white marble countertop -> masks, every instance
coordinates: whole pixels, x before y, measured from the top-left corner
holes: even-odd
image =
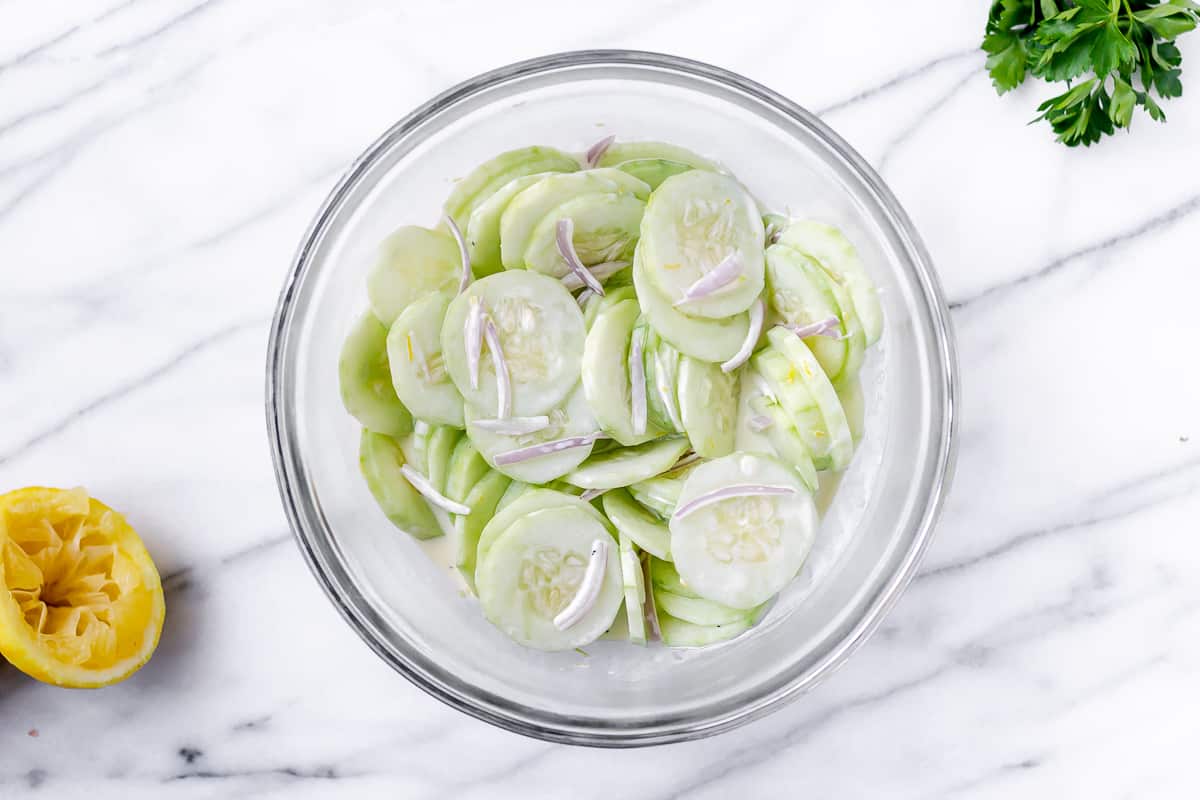
[[[1196,797],[1194,760],[1200,725],[1200,377],[1197,373],[1200,279],[1199,34],[1184,39],[1186,96],[1169,104],[1166,126],[1138,118],[1135,132],[1086,151],[1057,146],[1044,126],[1025,126],[1045,88],[995,97],[977,52],[985,3],[829,3],[621,0],[585,7],[539,0],[517,19],[514,4],[175,0],[0,1],[0,487],[82,484],[132,518],[167,576],[169,616],[158,655],[134,680],[96,693],[55,690],[0,667],[0,797],[89,798],[642,798],[797,797],[829,798]],[[810,695],[763,721],[705,742],[612,753],[551,745],[510,735],[456,713],[412,687],[373,656],[333,611],[292,544],[275,488],[262,417],[266,325],[299,235],[338,174],[374,136],[419,102],[475,72],[554,50],[616,46],[667,51],[719,64],[756,78],[820,113],[883,173],[923,233],[953,304],[962,369],[963,415],[956,487],[922,571],[877,635],[840,671]]]

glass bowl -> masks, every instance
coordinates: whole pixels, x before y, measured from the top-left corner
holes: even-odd
[[[915,571],[947,491],[953,458],[956,369],[949,317],[932,265],[912,225],[888,189],[860,156],[812,114],[756,83],[719,68],[665,55],[624,51],[586,51],[548,56],[491,71],[445,92],[399,121],[357,159],[327,198],[305,236],[279,300],[268,351],[266,412],[282,501],[304,557],[342,615],[376,653],[416,685],[461,711],[518,733],[554,741],[603,746],[638,746],[709,736],[762,716],[805,691],[846,659],[877,625]],[[392,527],[375,505],[357,467],[357,425],[340,404],[336,368],[340,346],[353,318],[366,307],[365,278],[373,248],[390,230],[404,223],[434,224],[454,179],[498,152],[535,143],[579,151],[611,131],[624,140],[653,139],[679,144],[725,163],[768,208],[836,223],[855,242],[881,291],[887,327],[863,370],[868,431],[822,524],[818,543],[801,574],[757,627],[730,643],[692,651],[600,641],[583,653],[543,653],[519,647],[486,622],[475,603],[415,542]]]

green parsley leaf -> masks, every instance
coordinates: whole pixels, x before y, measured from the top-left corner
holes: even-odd
[[[1130,128],[1135,109],[1140,106],[1156,122],[1166,118],[1157,100],[1182,96],[1181,52],[1173,40],[1200,25],[1200,2],[1189,0],[993,0],[989,10],[982,48],[988,55],[987,68],[997,93],[1002,95],[1023,83],[1030,76],[1052,83],[1066,82],[1069,88],[1039,105],[1037,121],[1046,120],[1061,141],[1069,146],[1094,144],[1119,128]]]

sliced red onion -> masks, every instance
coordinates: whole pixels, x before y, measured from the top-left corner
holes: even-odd
[[[477,296],[470,296],[469,301],[469,310],[466,318],[464,335],[469,378],[471,389],[478,389],[480,356],[482,351],[483,323],[485,312],[483,301]]]
[[[506,419],[511,415],[511,382],[507,364],[505,360],[497,328],[489,316],[484,322],[484,335],[491,353],[497,381],[497,399],[498,403],[497,418]]]
[[[556,453],[568,449],[590,445],[604,436],[600,431],[586,435],[571,437],[538,444],[499,453],[495,456],[494,461],[496,465],[500,466],[523,462],[535,458]]]
[[[586,570],[575,595],[565,608],[553,620],[555,626],[560,630],[566,630],[578,622],[591,610],[601,591],[608,560],[609,542],[604,539],[597,539],[593,541]]]
[[[775,496],[795,494],[797,490],[791,487],[755,484],[726,486],[700,495],[677,508],[673,515],[673,519],[681,519],[705,507],[727,499],[749,496]]]
[[[649,630],[649,640],[654,641],[661,640],[661,633],[653,590],[649,555],[645,554],[642,560],[642,567],[645,592],[645,600],[643,611]]]
[[[471,263],[466,242],[461,231],[451,216],[447,215],[442,218],[450,230],[456,241],[459,249],[462,263],[462,273],[458,290],[460,294],[468,287],[472,279],[472,274]]]
[[[579,499],[585,502],[589,502],[609,491],[608,489],[586,489],[579,497]]]
[[[784,326],[801,338],[807,338],[813,336],[824,336],[832,338],[840,338],[841,321],[836,317],[830,317],[819,321],[802,326],[789,324]]]
[[[647,427],[647,404],[645,370],[643,355],[645,335],[645,329],[641,328],[634,332],[631,342],[628,358],[628,364],[630,376],[632,424],[634,434],[639,436],[645,434]]]
[[[737,251],[728,256],[712,269],[701,277],[686,290],[682,299],[676,302],[673,306],[679,306],[692,301],[708,297],[737,280],[742,275],[742,265]]]
[[[674,472],[703,459],[703,457],[699,454],[693,451],[683,456],[662,474],[668,474]]]
[[[488,432],[506,435],[521,435],[533,433],[544,429],[550,425],[549,417],[545,415],[530,417],[510,417],[506,419],[476,419],[471,422],[472,425]]]
[[[585,158],[585,164],[587,168],[594,168],[615,140],[616,135],[609,135],[596,142],[586,151]]]
[[[616,260],[614,261],[602,262],[585,268],[601,285],[616,273],[629,266],[629,261]],[[573,272],[569,272],[560,279],[564,286],[570,291],[574,291],[585,285],[582,279]]]
[[[559,253],[565,261],[571,273],[577,277],[589,289],[599,295],[604,296],[604,290],[602,285],[580,260],[573,243],[574,223],[570,217],[558,220],[556,227],[556,244]]]
[[[400,468],[401,473],[414,488],[431,503],[449,512],[462,515],[471,513],[471,507],[449,499],[435,489],[431,483],[420,473],[407,464],[402,464]]]
[[[750,308],[750,322],[746,337],[738,351],[733,357],[721,365],[722,372],[730,373],[744,364],[751,356],[761,334],[765,317],[765,304],[760,297]]]
[[[581,308],[585,308],[587,303],[591,298],[597,295],[589,289],[584,289],[576,298],[577,302]]]
[[[773,421],[768,417],[764,415],[755,415],[748,420],[747,424],[752,432],[759,433],[773,426]]]

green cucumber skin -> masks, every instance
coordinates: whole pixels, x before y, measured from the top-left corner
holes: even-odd
[[[403,453],[398,443],[390,437],[364,430],[360,439],[360,469],[366,481],[368,488],[382,511],[396,527],[417,539],[431,539],[444,534],[435,516],[423,497],[408,482],[399,469],[405,462]]]
[[[345,409],[366,428],[376,433],[396,437],[405,435],[413,430],[413,418],[396,394],[392,382],[386,343],[388,328],[368,311],[358,319],[346,339],[339,356],[338,371],[340,395]]]

